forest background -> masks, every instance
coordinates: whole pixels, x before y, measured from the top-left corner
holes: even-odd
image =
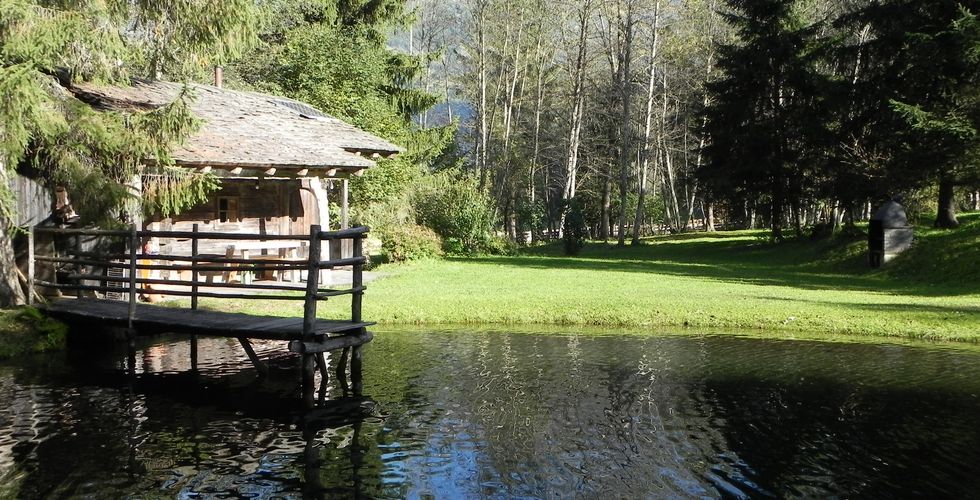
[[[53,185],[68,185],[94,219],[133,201],[121,187],[148,155],[159,158],[156,195],[143,200],[144,210],[175,211],[204,197],[214,180],[168,167],[166,148],[194,130],[183,101],[135,118],[87,111],[60,96],[52,80],[124,81],[135,76],[208,83],[213,66],[224,65],[228,87],[269,92],[301,100],[405,147],[407,152],[376,167],[353,184],[354,220],[374,227],[390,260],[449,254],[502,253],[539,239],[564,238],[571,253],[587,238],[636,242],[649,233],[767,227],[773,240],[852,229],[882,201],[898,197],[912,214],[934,213],[936,227],[955,228],[957,210],[978,208],[978,80],[980,45],[977,2],[933,0],[580,0],[570,1],[236,0],[211,10],[205,2],[99,1],[79,2],[0,0],[0,88],[4,93],[0,139],[4,180],[15,171]],[[0,214],[5,249],[11,221],[9,198]],[[8,276],[6,297],[17,296]]]

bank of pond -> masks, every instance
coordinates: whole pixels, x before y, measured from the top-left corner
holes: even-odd
[[[298,357],[259,341],[255,349],[270,365],[270,375],[260,379],[234,339],[201,339],[198,374],[189,373],[187,338],[166,336],[139,339],[136,376],[128,376],[125,346],[109,344],[27,355],[0,363],[0,497],[250,496],[491,497],[591,496],[628,497],[697,496],[701,497],[972,496],[980,485],[980,349],[967,345],[854,342],[843,338],[794,340],[773,336],[571,329],[452,329],[381,327],[364,351],[363,390],[357,394],[334,377],[325,382],[325,396],[312,411],[304,409],[298,397]]]

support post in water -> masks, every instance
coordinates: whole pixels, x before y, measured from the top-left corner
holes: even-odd
[[[326,398],[327,385],[329,378],[328,368],[325,359],[325,354],[322,352],[318,352],[315,356],[316,365],[321,376],[317,398],[322,403]]]
[[[344,347],[340,354],[340,358],[338,361],[336,368],[336,376],[341,387],[345,392],[349,389],[346,373],[346,367],[351,347]]]
[[[193,236],[191,242],[191,279],[192,283],[191,310],[197,310],[198,306],[198,295],[199,289],[198,285],[199,275],[198,267],[199,245],[199,226],[196,222],[192,227]],[[191,369],[196,372],[198,368],[198,342],[197,335],[192,332],[190,340],[190,349]]]
[[[352,348],[350,361],[351,381],[351,386],[354,396],[361,396],[363,391],[362,368],[362,345],[357,345]]]
[[[305,300],[302,337],[304,342],[310,342],[314,341],[317,309],[317,295],[321,253],[321,225],[311,225],[308,249],[307,284]],[[316,367],[315,353],[302,352],[302,389],[304,401],[308,407],[312,407],[314,403],[314,379]]]
[[[260,376],[264,376],[268,374],[268,366],[259,359],[253,348],[249,339],[245,337],[237,337],[240,343],[253,365],[254,365]]]

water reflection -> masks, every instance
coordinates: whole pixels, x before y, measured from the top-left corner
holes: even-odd
[[[93,496],[97,497],[148,496],[468,497],[477,496],[747,497],[878,496],[918,495],[971,496],[980,484],[980,356],[972,352],[900,347],[718,338],[552,335],[460,332],[380,331],[365,351],[363,396],[332,376],[323,387],[327,400],[308,412],[299,398],[298,359],[274,344],[256,343],[256,351],[270,366],[270,376],[259,379],[235,340],[201,339],[199,374],[190,374],[187,341],[161,337],[137,350],[137,377],[125,377],[125,350],[82,351],[35,357],[0,370],[0,497]]]

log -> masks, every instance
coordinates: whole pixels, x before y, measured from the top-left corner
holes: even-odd
[[[289,350],[292,352],[305,354],[310,353],[318,353],[345,348],[359,346],[373,340],[373,334],[365,329],[357,333],[325,338],[319,341],[304,341],[294,340],[289,343]]]

